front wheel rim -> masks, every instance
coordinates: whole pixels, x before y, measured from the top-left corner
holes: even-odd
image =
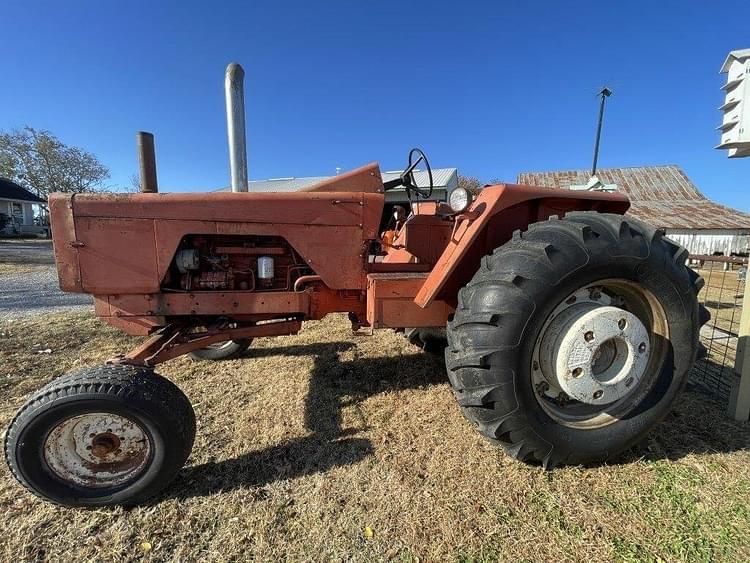
[[[651,291],[639,284],[626,279],[606,279],[584,286],[561,301],[546,319],[536,339],[532,354],[531,375],[535,398],[546,413],[558,423],[574,428],[591,429],[606,426],[624,418],[642,402],[661,373],[666,357],[669,338],[668,325],[664,309]]]
[[[202,349],[206,350],[224,351],[235,346],[235,341],[231,340],[228,341],[218,342],[209,345]]]
[[[70,417],[54,426],[44,441],[43,450],[45,460],[52,473],[64,481],[83,487],[97,489],[121,486],[138,478],[146,469],[150,459],[152,447],[147,433],[135,422],[125,417],[110,413],[95,412]]]

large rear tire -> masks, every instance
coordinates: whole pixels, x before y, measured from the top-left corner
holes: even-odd
[[[466,418],[475,424],[482,435],[503,446],[513,458],[546,466],[601,462],[637,443],[668,411],[684,386],[699,349],[699,329],[709,316],[696,300],[703,280],[685,265],[687,251],[642,221],[617,215],[578,211],[563,218],[534,224],[486,257],[472,280],[459,293],[457,310],[449,321],[446,363],[454,393]]]
[[[5,436],[5,456],[12,473],[22,485],[41,498],[67,506],[133,505],[147,500],[168,485],[186,461],[192,448],[196,428],[194,412],[187,398],[177,386],[147,368],[123,365],[104,365],[64,375],[36,392],[17,413]]]

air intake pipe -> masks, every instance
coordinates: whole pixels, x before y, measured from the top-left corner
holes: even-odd
[[[244,84],[244,71],[239,63],[232,63],[227,66],[225,73],[225,90],[227,125],[231,188],[232,192],[248,192],[248,172],[245,127]]]

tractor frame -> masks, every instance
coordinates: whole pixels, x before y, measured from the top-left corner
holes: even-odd
[[[585,210],[623,214],[629,206],[627,198],[615,193],[570,191],[506,184],[485,187],[469,208],[457,215],[445,204],[430,201],[414,203],[412,214],[385,244],[380,228],[384,205],[384,187],[377,164],[371,164],[315,185],[306,191],[290,193],[131,194],[125,195],[53,194],[49,201],[60,286],[64,291],[92,293],[97,316],[131,335],[151,335],[143,345],[111,361],[151,366],[215,343],[235,339],[296,334],[305,320],[316,320],[337,312],[348,312],[354,331],[361,334],[378,328],[443,327],[457,305],[457,292],[477,270],[481,258],[510,239],[514,231],[550,217]],[[246,289],[211,286],[187,289],[166,286],[175,275],[178,252],[195,236],[205,241],[230,237],[234,244],[219,248],[230,257],[220,269],[232,269],[232,256],[256,257],[262,253],[280,253],[287,248],[302,261],[287,266],[284,282],[264,288],[255,283]],[[282,244],[270,247],[257,245],[264,239]],[[196,272],[203,266],[215,264],[214,260],[197,265]]]

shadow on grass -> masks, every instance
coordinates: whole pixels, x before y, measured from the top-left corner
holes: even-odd
[[[612,464],[626,464],[640,459],[653,460],[665,459],[674,461],[691,454],[729,453],[750,450],[750,423],[733,420],[727,412],[728,399],[717,394],[719,387],[719,379],[734,377],[732,367],[724,366],[709,359],[704,359],[697,361],[690,376],[696,378],[690,381],[685,390],[678,398],[666,418],[655,426],[641,443],[608,462]],[[715,389],[709,390],[710,381],[701,382],[707,375],[715,379],[713,385]],[[727,389],[731,388],[731,381],[722,381]]]
[[[364,421],[360,428],[342,429],[342,408],[360,403],[367,398],[381,393],[406,389],[423,388],[446,381],[445,368],[442,359],[425,353],[416,353],[398,357],[358,358],[344,362],[340,361],[339,354],[356,346],[348,341],[305,345],[250,349],[246,356],[255,358],[274,355],[295,356],[314,356],[314,364],[305,405],[305,426],[313,433],[309,436],[293,439],[278,445],[245,454],[237,458],[185,468],[165,493],[168,498],[189,498],[242,487],[259,487],[280,479],[287,479],[324,472],[336,467],[352,465],[374,454],[374,449],[369,440],[352,436],[366,429]]]
[[[692,454],[723,454],[750,450],[750,423],[733,420],[727,413],[727,401],[716,398],[700,387],[691,385],[678,399],[668,416],[653,428],[645,440],[616,458],[609,461],[609,464],[627,464],[641,459],[652,460],[668,460],[675,461]]]
[[[344,362],[339,360],[339,353],[352,348],[355,344],[346,342],[252,349],[248,352],[247,357],[279,355],[292,356],[313,356],[315,360],[305,406],[305,425],[313,434],[232,459],[198,465],[184,469],[166,494],[173,498],[190,498],[243,487],[260,487],[274,481],[325,472],[331,469],[357,463],[373,454],[375,450],[368,439],[352,437],[367,427],[342,430],[342,408],[356,404],[367,398],[381,393],[405,389],[424,388],[446,381],[445,366],[441,359],[422,352],[399,357],[359,358]],[[677,401],[667,418],[656,426],[641,444],[608,461],[609,465],[627,464],[642,459],[654,460],[663,459],[676,460],[690,454],[725,453],[750,449],[750,424],[732,421],[726,414],[726,405],[692,385]]]
[[[373,447],[369,440],[360,438],[343,438],[336,440],[327,440],[319,436],[314,435],[307,437],[294,439],[275,446],[248,453],[236,458],[218,462],[213,462],[187,468],[182,471],[166,493],[166,497],[182,499],[205,496],[222,491],[228,491],[241,487],[260,487],[281,479],[293,478],[325,472],[333,468],[354,464],[373,454]]]

